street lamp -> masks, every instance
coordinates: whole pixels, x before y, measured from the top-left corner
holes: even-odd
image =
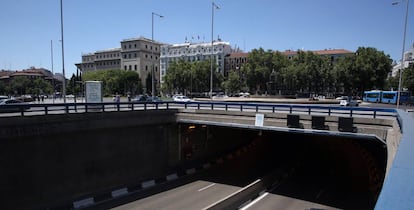
[[[153,53],[154,55],[153,51],[154,46],[152,46],[151,49],[151,54],[152,66],[151,70],[152,80],[152,97],[155,97],[155,88],[154,71],[154,64]],[[152,44],[154,44],[154,15],[160,17],[158,18],[162,18],[165,17],[156,13],[152,12]]]
[[[402,59],[399,74],[399,82],[397,98],[397,110],[399,107],[401,94],[402,88],[402,78],[403,74],[402,73],[404,68],[405,62],[405,55],[404,57],[405,47],[406,34],[407,22],[408,12],[409,4],[409,0],[407,0],[406,5],[405,19],[404,26],[403,40],[402,51]],[[392,5],[396,5],[400,3],[398,2],[393,2]]]
[[[55,102],[55,87],[54,74],[54,70],[53,55],[53,40],[51,40],[51,62],[52,78],[53,94],[52,98],[53,102],[54,104]]]
[[[60,0],[61,19],[61,33],[62,57],[62,72],[63,76],[62,87],[62,94],[64,102],[65,104],[66,102],[66,83],[65,72],[64,55],[64,44],[63,27],[63,11],[62,0]]]
[[[214,46],[213,48],[214,36],[213,38],[214,34],[213,32],[214,28],[214,10],[216,9],[220,9],[220,7],[213,2],[215,1],[212,1],[212,10],[211,33],[211,50],[210,63],[211,67],[210,65],[211,70],[210,75],[210,98],[212,98],[213,90],[213,54]]]

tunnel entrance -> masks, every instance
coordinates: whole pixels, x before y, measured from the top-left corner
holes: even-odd
[[[239,128],[211,125],[181,124],[181,132],[188,134],[181,137],[191,142],[199,142],[193,145],[193,158],[201,153],[200,142],[204,142],[205,150],[213,150],[217,148],[237,149],[247,144],[258,145],[250,150],[255,150],[245,153],[243,158],[232,160],[219,174],[215,173],[214,177],[205,177],[216,181],[231,184],[239,183],[236,179],[254,180],[276,170],[286,170],[280,173],[287,175],[277,186],[269,186],[268,192],[277,195],[281,195],[296,199],[343,209],[373,209],[381,189],[385,175],[387,151],[383,142],[371,136],[359,137],[343,135],[323,135],[266,130]],[[218,145],[226,145],[226,147],[219,147]],[[251,176],[247,178],[242,176]]]

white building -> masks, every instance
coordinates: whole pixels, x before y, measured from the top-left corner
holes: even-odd
[[[172,62],[177,61],[183,59],[187,61],[193,62],[198,61],[209,60],[212,55],[217,66],[216,71],[224,74],[224,62],[225,56],[231,53],[231,47],[229,43],[221,41],[216,41],[213,45],[213,50],[211,43],[201,42],[203,43],[190,43],[188,42],[180,44],[169,44],[161,46],[160,65],[160,82],[163,83],[164,81],[164,76],[165,76],[169,66]]]
[[[414,63],[414,43],[413,45],[409,50],[405,51],[404,56],[404,63],[403,67],[405,68],[409,67],[410,64]],[[401,65],[401,61],[398,61],[400,62],[394,65],[392,71],[392,75],[390,76],[394,77],[398,75],[399,71],[400,70],[402,66]]]

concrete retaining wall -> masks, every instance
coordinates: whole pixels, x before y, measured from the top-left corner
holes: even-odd
[[[91,192],[96,192],[127,183],[132,183],[159,176],[161,174],[167,174],[169,169],[179,164],[177,129],[174,118],[174,111],[157,112],[147,111],[145,112],[92,113],[77,115],[38,116],[6,119],[1,117],[0,158],[1,171],[0,176],[0,189],[3,209],[11,209],[32,208],[36,206],[40,207],[44,204],[57,203],[63,199],[67,199],[85,196]]]

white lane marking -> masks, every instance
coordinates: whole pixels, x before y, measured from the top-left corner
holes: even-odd
[[[227,199],[243,191],[244,190],[245,190],[261,181],[261,179],[257,179],[257,180],[251,183],[245,187],[242,188],[221,199],[215,202],[204,208],[202,209],[205,210],[209,209],[213,207],[219,203],[222,202]]]
[[[215,185],[215,183],[211,184],[198,190],[198,192],[200,192],[209,188]]]
[[[239,209],[242,210],[246,210],[252,206],[257,203],[269,194],[270,193],[265,192],[267,193],[265,193],[258,197],[254,200],[248,204],[244,206],[241,208]]]

